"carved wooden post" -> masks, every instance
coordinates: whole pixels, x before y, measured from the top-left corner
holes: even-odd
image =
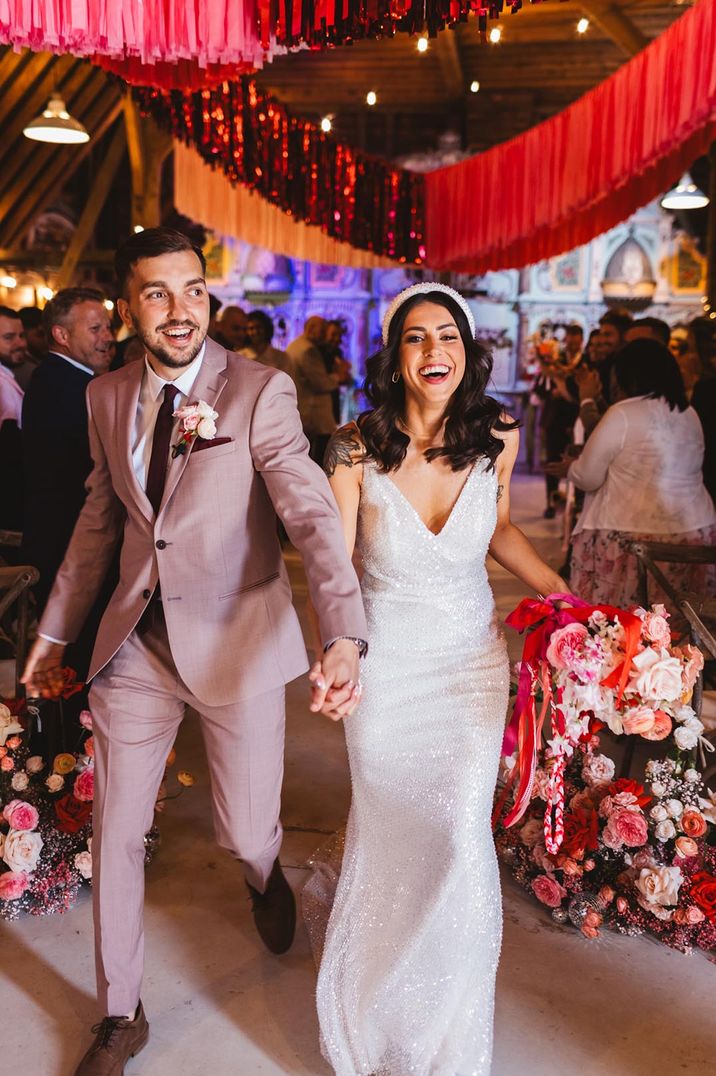
[[[140,226],[144,228],[158,226],[161,222],[161,186],[162,166],[172,147],[172,137],[160,128],[151,117],[143,117],[129,90],[124,99],[124,111],[132,181],[132,200],[131,223],[133,228]]]

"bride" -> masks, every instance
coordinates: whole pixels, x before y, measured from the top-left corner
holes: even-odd
[[[362,592],[368,617],[370,649],[364,664],[362,698],[354,714],[359,693],[335,693],[332,717],[344,717],[353,791],[343,862],[316,989],[324,1055],[339,1076],[473,1076],[490,1072],[495,978],[501,942],[501,896],[490,818],[508,698],[509,669],[485,565],[487,552],[532,590],[545,593],[567,589],[510,519],[509,482],[518,449],[517,426],[485,392],[491,371],[491,357],[476,340],[472,311],[460,294],[441,284],[421,283],[404,290],[392,303],[383,322],[383,349],[368,362],[366,393],[373,409],[333,435],[325,465],[343,520],[348,551],[358,550],[362,561]]]

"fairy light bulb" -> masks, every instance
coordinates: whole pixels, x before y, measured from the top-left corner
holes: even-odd
[[[417,44],[417,48],[418,52],[423,53],[427,52],[428,46],[428,40],[426,36],[422,36],[418,38]]]

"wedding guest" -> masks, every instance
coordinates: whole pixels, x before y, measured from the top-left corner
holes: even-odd
[[[688,405],[679,368],[667,348],[654,340],[641,339],[626,345],[615,358],[613,369],[617,399],[602,418],[580,456],[569,468],[568,479],[588,494],[573,536],[571,589],[588,601],[626,607],[641,603],[636,559],[626,546],[635,540],[702,545],[716,543],[716,512],[701,475],[705,441],[697,413]],[[714,581],[703,566],[663,565],[662,569],[678,591],[713,588]]]
[[[272,346],[274,327],[272,319],[264,312],[260,310],[254,310],[248,315],[247,330],[248,345],[242,349],[239,353],[264,365],[281,370],[293,377],[291,360],[286,352]]]
[[[35,589],[38,612],[42,613],[86,496],[85,483],[92,465],[89,447],[86,391],[91,379],[109,369],[112,337],[109,319],[101,293],[91,288],[79,287],[60,290],[44,309],[44,317],[49,348],[45,361],[36,369],[24,399],[22,421],[25,504],[23,547],[28,562],[40,570],[40,580]],[[84,665],[88,664],[90,653],[83,653]]]
[[[326,370],[330,373],[334,370],[336,359],[345,359],[342,347],[344,328],[343,324],[337,320],[329,320],[326,325],[326,337],[321,349]],[[334,389],[331,395],[333,413],[337,424],[341,421],[341,387]]]
[[[19,531],[22,527],[22,457],[21,422],[23,391],[16,378],[15,371],[24,361],[26,352],[23,327],[18,312],[0,305],[0,462],[0,529]],[[1,553],[5,559],[16,559],[4,549]]]
[[[0,363],[9,371],[24,393],[35,366],[28,359],[27,347],[23,324],[19,312],[8,307],[0,307],[2,323],[0,330]]]
[[[624,345],[626,333],[633,324],[633,320],[627,312],[616,310],[609,310],[599,320],[599,336],[592,348],[592,360],[597,362],[590,368],[584,365],[574,373],[579,397],[579,417],[584,428],[585,441],[589,436],[612,401],[612,370],[616,356]]]
[[[705,442],[703,473],[706,487],[716,503],[716,323],[709,318],[700,317],[693,320],[689,327],[690,351],[697,356],[700,368],[700,375],[694,386],[691,404],[701,420]]]
[[[238,352],[247,345],[247,328],[248,318],[244,310],[237,306],[228,306],[223,309],[221,317],[218,321],[218,332],[215,340],[229,351]]]
[[[573,427],[580,409],[572,397],[568,381],[581,362],[583,351],[583,328],[577,324],[569,324],[566,329],[564,345],[556,363],[543,366],[543,375],[546,388],[541,416],[541,420],[545,462],[549,464],[560,460],[571,439]],[[547,503],[543,514],[546,519],[554,518],[556,511],[556,501],[560,479],[546,470],[545,477]]]
[[[335,359],[332,371],[327,372],[320,349],[326,338],[326,322],[322,317],[312,316],[305,323],[303,333],[288,345],[287,353],[293,364],[298,396],[298,404],[304,431],[311,445],[311,457],[317,461],[322,461],[329,439],[336,427],[331,396],[334,390],[351,379],[350,365],[345,360]]]
[[[46,355],[48,350],[43,318],[43,311],[36,306],[22,308],[19,313],[24,329],[28,362],[37,365],[42,362]]]
[[[668,323],[659,318],[647,316],[634,321],[623,336],[626,344],[638,339],[652,339],[668,347],[671,336],[671,330]]]
[[[208,329],[208,335],[215,340],[216,335],[219,330],[219,313],[222,307],[222,301],[216,295],[209,293],[209,301],[210,317]]]

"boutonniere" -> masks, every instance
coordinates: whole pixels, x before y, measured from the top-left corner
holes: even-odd
[[[217,432],[216,421],[218,414],[204,401],[200,400],[198,403],[185,405],[174,412],[174,417],[179,418],[181,423],[180,439],[172,448],[172,458],[183,455],[197,437],[207,440],[213,439]]]

